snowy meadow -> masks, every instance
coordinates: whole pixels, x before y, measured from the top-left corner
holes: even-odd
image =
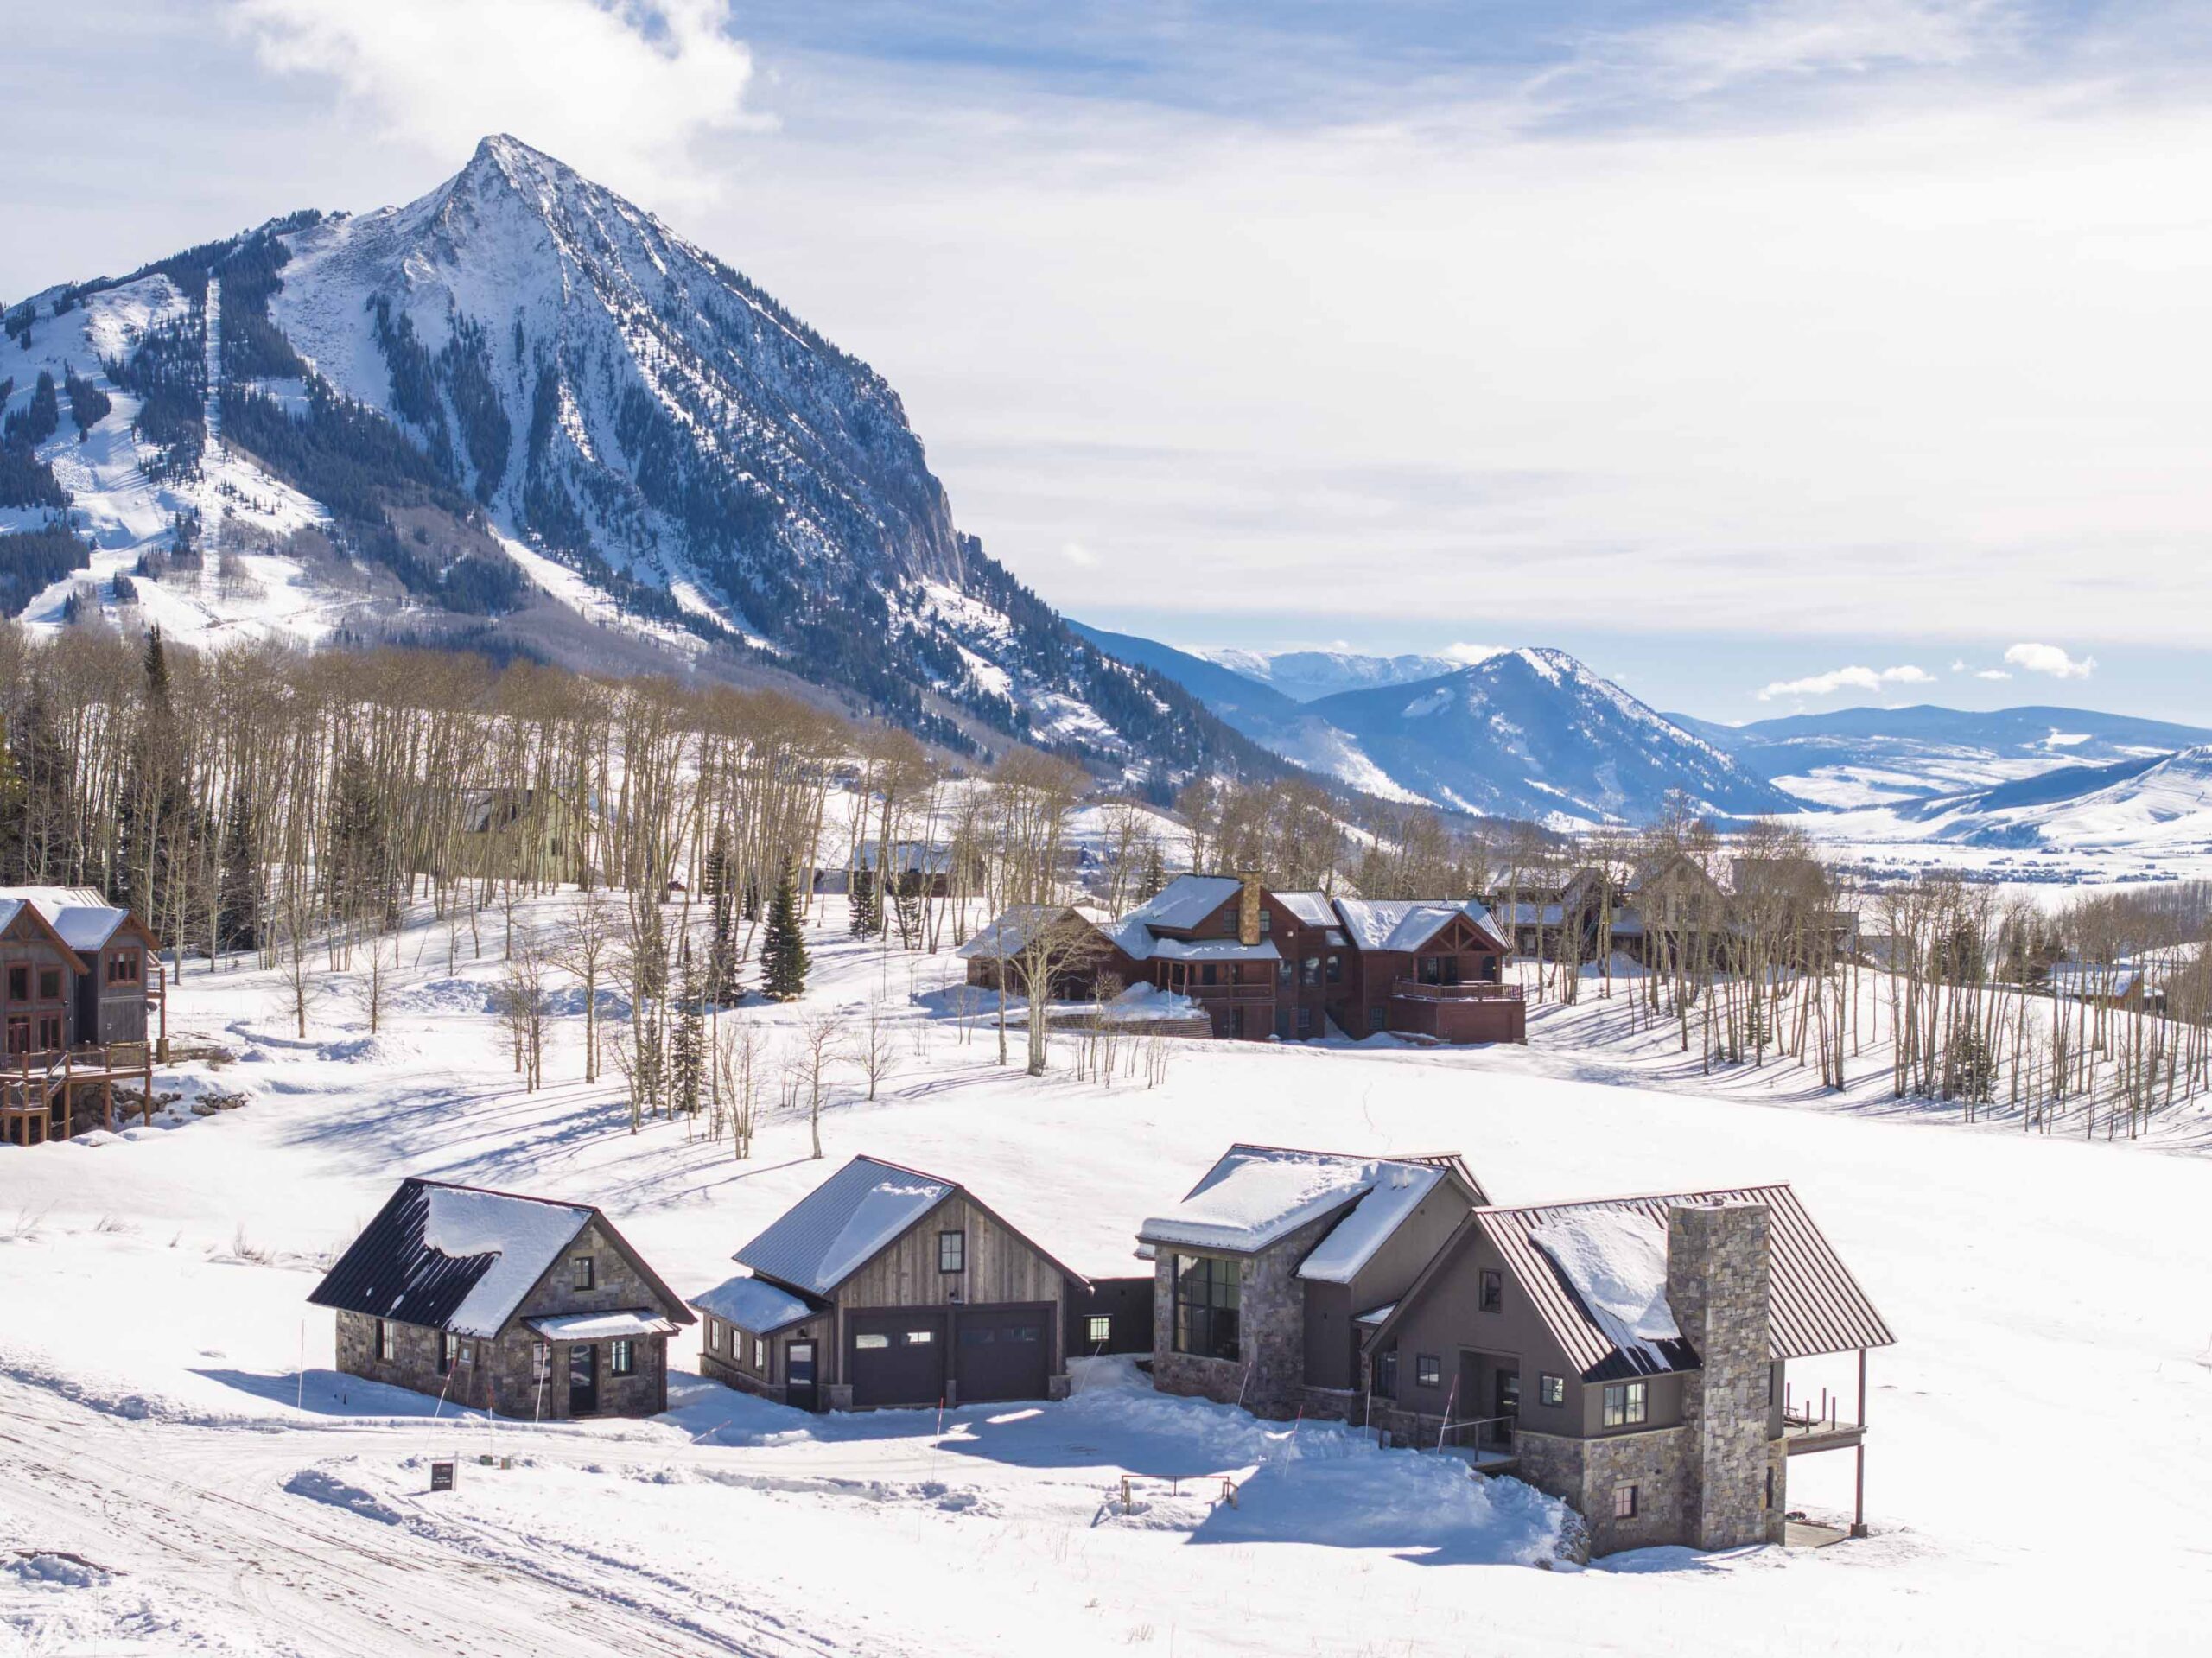
[[[171,1002],[171,1029],[207,1051],[163,1084],[183,1097],[154,1125],[0,1156],[0,1650],[47,1652],[1007,1652],[1435,1654],[1560,1650],[2110,1652],[2190,1648],[2212,1617],[2212,1249],[2202,1226],[2212,1172],[2199,1155],[1878,1109],[1873,1086],[1831,1099],[1783,1064],[1708,1077],[1601,993],[1533,1010],[1526,1050],[1179,1043],[1151,1086],[1142,1065],[1078,1082],[1065,1035],[1042,1078],[1000,1064],[990,1008],[961,996],[950,956],[853,940],[836,899],[818,903],[806,995],[727,1011],[783,1054],[824,1013],[886,1032],[873,1102],[861,1066],[838,1064],[819,1118],[773,1094],[745,1158],[704,1119],[632,1118],[619,1077],[584,1083],[581,1000],[561,1001],[546,1032],[543,1087],[525,1090],[500,1007],[502,929],[471,939],[417,918],[379,974],[372,1034],[366,964],[321,975],[302,1039],[284,972],[191,963]],[[334,1372],[331,1315],[304,1304],[321,1270],[406,1172],[599,1203],[681,1293],[726,1277],[730,1251],[857,1152],[959,1178],[1081,1272],[1128,1274],[1135,1229],[1237,1139],[1363,1153],[1460,1151],[1499,1202],[1789,1179],[1901,1337],[1873,1359],[1867,1499],[1872,1537],[1819,1551],[1644,1552],[1553,1570],[1557,1506],[1523,1487],[1330,1426],[1263,1424],[1225,1407],[1154,1395],[1127,1361],[1090,1361],[1065,1403],[811,1418],[696,1378],[696,1329],[678,1339],[670,1413],[649,1422],[494,1423]],[[1849,1511],[1849,1458],[1793,1463],[1790,1499],[1815,1521]],[[551,929],[576,900],[553,895],[523,905],[518,927]],[[464,1458],[456,1490],[429,1493],[428,1459]],[[1796,1387],[1847,1386],[1840,1367],[1793,1366]],[[244,1096],[237,1109],[194,1114],[208,1093]]]

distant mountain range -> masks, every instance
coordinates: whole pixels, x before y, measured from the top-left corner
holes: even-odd
[[[1717,746],[1662,715],[1561,651],[1513,649],[1408,682],[1396,679],[1397,664],[1443,658],[1335,657],[1302,668],[1292,681],[1309,687],[1329,677],[1365,684],[1304,701],[1225,666],[1230,652],[1202,657],[1139,638],[1081,629],[1107,653],[1176,680],[1246,736],[1310,770],[1383,797],[1423,800],[1468,814],[1526,818],[1559,827],[1649,820],[1677,797],[1700,808],[1738,816],[1797,810],[1802,803],[1739,765]]]
[[[1411,683],[1449,675],[1480,658],[1468,656],[1451,657],[1411,654],[1381,657],[1344,651],[1304,650],[1267,652],[1224,647],[1196,653],[1246,678],[1274,688],[1296,702],[1307,702],[1344,691]]]

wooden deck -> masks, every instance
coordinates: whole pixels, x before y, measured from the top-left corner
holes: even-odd
[[[154,1045],[141,1041],[17,1056],[0,1075],[0,1140],[28,1147],[67,1138],[73,1130],[79,1101],[90,1092],[98,1096],[102,1124],[111,1131],[116,1126],[115,1088],[118,1083],[139,1087],[142,1120],[150,1126],[154,1100],[152,1082]]]

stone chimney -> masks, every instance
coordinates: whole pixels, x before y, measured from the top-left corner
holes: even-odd
[[[1238,937],[1240,944],[1249,947],[1256,945],[1261,942],[1262,888],[1260,875],[1255,871],[1240,872],[1242,889],[1238,915]]]
[[[1693,1546],[1711,1551],[1782,1540],[1784,1523],[1779,1469],[1770,1489],[1770,1458],[1780,1451],[1769,1441],[1770,1360],[1769,1299],[1771,1211],[1760,1203],[1727,1201],[1674,1207],[1669,1216],[1667,1295],[1677,1325],[1702,1363],[1683,1378],[1683,1424],[1689,1431],[1687,1469]]]

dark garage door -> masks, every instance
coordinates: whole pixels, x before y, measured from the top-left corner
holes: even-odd
[[[936,1310],[858,1312],[850,1316],[849,1343],[849,1375],[855,1407],[935,1406],[943,1396],[944,1371],[943,1316]]]
[[[954,1363],[960,1403],[1040,1399],[1046,1397],[1054,1306],[1048,1303],[1006,1308],[964,1309],[957,1313]]]

